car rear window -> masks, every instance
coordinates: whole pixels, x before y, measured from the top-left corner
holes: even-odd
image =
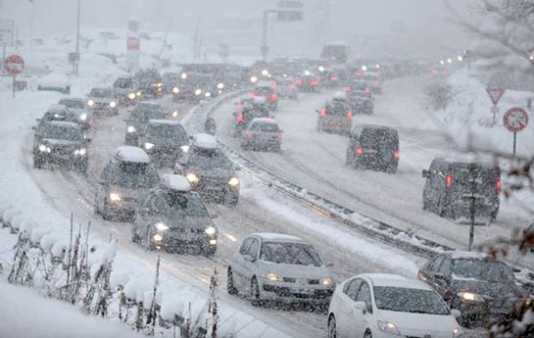
[[[277,124],[271,123],[255,123],[251,126],[250,131],[271,132],[279,132],[279,128]]]
[[[274,93],[274,90],[272,88],[268,87],[256,87],[254,90],[255,93],[261,95],[269,95]]]
[[[337,116],[346,116],[348,111],[350,110],[347,105],[341,102],[335,102],[328,106],[327,107],[327,113],[328,115]]]
[[[398,136],[396,132],[390,130],[380,129],[364,129],[361,134],[360,141],[361,145],[373,148],[379,148],[398,149]]]
[[[467,194],[474,188],[475,192],[494,191],[496,182],[500,177],[500,170],[497,168],[486,167],[478,165],[474,166],[472,170],[469,169],[472,164],[466,163],[456,163],[451,166],[453,187],[457,190],[466,190]]]

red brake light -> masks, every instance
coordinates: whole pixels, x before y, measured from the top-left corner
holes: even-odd
[[[367,94],[370,94],[370,89],[368,86],[365,90],[366,95]]]
[[[255,135],[251,132],[247,132],[247,134],[246,134],[248,138],[251,138]]]
[[[302,81],[303,80],[300,79],[296,80],[297,85],[302,85]]]
[[[324,107],[322,110],[321,108],[321,116],[324,117],[327,115],[327,111]]]
[[[275,101],[277,100],[277,96],[276,94],[272,94],[269,98],[270,101]]]
[[[271,88],[274,89],[278,88],[277,87],[277,84],[274,82],[271,83]]]
[[[318,85],[318,81],[316,80],[312,81],[310,83],[311,86],[317,86]]]
[[[290,84],[289,88],[290,86],[290,89],[296,89],[296,85],[294,84]]]
[[[398,151],[397,150],[394,154],[394,158],[396,159],[400,159],[400,152]]]
[[[496,190],[497,194],[500,194],[502,186],[502,181],[499,179],[497,179],[496,182]]]
[[[331,76],[330,80],[333,82],[337,82],[338,80],[339,79],[335,76]]]
[[[379,85],[379,81],[377,80],[375,80],[374,83],[375,85]]]
[[[362,155],[363,153],[364,152],[362,147],[356,147],[354,151],[356,155]]]
[[[237,107],[237,108],[239,111],[243,110],[244,106],[241,104],[240,103]]]
[[[254,92],[250,92],[249,95],[249,97],[254,97],[255,95],[255,93]]]
[[[347,113],[347,117],[350,119],[352,119],[353,115],[352,111],[348,111]]]
[[[244,116],[243,118],[243,114],[239,113],[237,116],[237,122],[239,123],[243,122]]]
[[[276,136],[276,138],[278,141],[282,141],[282,133],[278,133]]]
[[[450,173],[448,175],[447,173],[446,180],[446,187],[449,188],[451,187],[452,183],[452,177]]]

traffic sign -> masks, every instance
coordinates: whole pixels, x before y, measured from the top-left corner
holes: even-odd
[[[302,21],[303,19],[303,11],[301,10],[291,9],[289,10],[278,10],[277,13],[277,20],[280,21]]]
[[[16,75],[22,72],[22,71],[24,67],[24,62],[22,58],[18,55],[12,55],[5,58],[4,63],[6,72],[10,74],[11,75]]]
[[[139,51],[140,47],[140,39],[137,37],[128,37],[127,40],[127,50],[130,51]]]
[[[303,9],[303,5],[302,1],[294,0],[284,0],[282,1],[278,1],[277,3],[277,7],[282,8]]]
[[[504,94],[505,90],[504,88],[487,88],[486,90],[493,104],[493,105],[497,105],[499,101],[503,94]]]
[[[0,19],[0,46],[12,46],[13,44],[14,21],[10,19]]]
[[[503,119],[503,123],[505,127],[508,131],[516,133],[523,130],[527,126],[529,121],[529,117],[527,112],[523,108],[515,107],[508,110],[504,115]]]

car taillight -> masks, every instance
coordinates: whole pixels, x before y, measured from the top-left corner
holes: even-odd
[[[364,151],[362,147],[357,147],[356,149],[355,147],[354,153],[357,155],[362,155]]]
[[[321,108],[321,116],[324,117],[327,115],[327,111],[324,107],[322,110]]]
[[[370,89],[368,86],[365,90],[365,94],[370,94]]]
[[[290,86],[290,89],[296,89],[296,85],[294,84],[290,84],[289,88]]]
[[[345,90],[348,94],[351,90],[351,88],[349,87],[345,87]]]
[[[499,194],[500,194],[502,186],[502,181],[499,179],[497,179],[496,182],[496,193]]]
[[[269,100],[271,101],[275,101],[277,100],[277,96],[276,94],[272,94],[271,96],[270,94]]]
[[[310,84],[312,86],[317,86],[318,85],[318,81],[314,80],[315,81],[311,81]]]
[[[347,117],[350,119],[352,119],[353,115],[352,111],[348,111],[347,113]]]
[[[377,80],[375,80],[374,83],[377,87],[379,85],[379,81]]]
[[[243,122],[244,116],[243,118],[243,113],[242,115],[241,113],[237,115],[237,122],[239,123]]]
[[[451,187],[452,183],[452,177],[450,173],[448,175],[447,173],[446,180],[446,187],[449,188]]]
[[[395,152],[394,153],[394,158],[396,159],[400,159],[400,153],[401,152],[397,151]]]
[[[254,137],[254,134],[251,132],[247,132],[247,134],[246,134],[248,138],[250,138]]]
[[[254,92],[250,92],[249,95],[249,97],[254,97],[255,95],[255,93]]]
[[[276,136],[276,138],[278,141],[282,141],[282,134],[280,133],[279,132]]]
[[[271,82],[271,87],[272,89],[276,89],[277,87],[277,85],[274,81],[272,84]]]
[[[362,76],[362,73],[359,71],[355,71],[354,74],[354,76],[358,77]]]
[[[239,111],[243,110],[244,106],[240,104],[237,106],[237,108]]]
[[[297,85],[302,85],[302,81],[303,80],[300,79],[296,80]]]
[[[339,79],[335,76],[331,76],[330,79],[332,82],[337,82],[338,80]]]

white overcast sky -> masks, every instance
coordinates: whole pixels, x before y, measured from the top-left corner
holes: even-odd
[[[304,0],[305,10],[305,22],[286,24],[273,22],[270,39],[273,45],[283,40],[285,49],[297,48],[310,42],[319,44],[328,40],[343,40],[356,45],[357,52],[365,56],[372,54],[422,57],[437,55],[448,48],[463,49],[470,42],[467,33],[452,22],[441,0]],[[201,22],[202,28],[207,40],[211,37],[220,40],[220,32],[230,29],[234,31],[240,30],[260,39],[261,14],[264,9],[276,7],[276,0],[82,0],[82,29],[88,27],[110,29],[125,29],[130,16],[138,18],[144,31],[164,31],[169,30],[191,36],[197,21]],[[34,0],[34,36],[44,36],[58,33],[73,34],[75,29],[76,0]],[[21,37],[29,35],[31,5],[28,0],[1,0],[0,18],[15,18]]]

